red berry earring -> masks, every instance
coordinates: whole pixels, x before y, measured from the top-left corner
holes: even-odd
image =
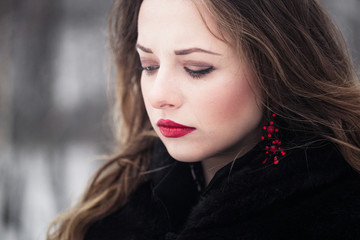
[[[274,120],[276,116],[276,114],[271,114],[272,118],[268,125],[263,126],[263,135],[261,136],[261,140],[265,142],[266,159],[261,163],[265,164],[268,160],[269,159],[271,159],[275,165],[279,163],[279,156],[283,156],[287,153],[281,148],[281,141],[277,138],[277,134],[280,130],[274,126]]]

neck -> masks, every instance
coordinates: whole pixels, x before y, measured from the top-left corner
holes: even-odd
[[[202,166],[203,168],[206,185],[207,186],[210,182],[216,173],[216,172],[229,163],[244,155],[249,151],[256,145],[258,141],[251,143],[253,144],[244,145],[240,148],[236,147],[237,151],[232,151],[230,150],[225,153],[227,154],[220,154],[216,156],[202,160]]]

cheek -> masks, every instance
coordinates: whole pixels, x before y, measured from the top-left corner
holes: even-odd
[[[212,125],[222,126],[223,125],[240,123],[246,124],[251,121],[257,121],[261,116],[261,110],[257,103],[255,94],[254,93],[245,80],[236,80],[225,86],[214,86],[205,90],[199,97],[197,102],[198,104],[197,109],[199,110],[198,114],[203,124]]]
[[[148,92],[149,87],[148,85],[150,84],[145,84],[143,80],[141,78],[140,83],[142,97],[146,108],[147,111],[148,109]]]
[[[148,115],[151,120],[151,111],[150,104],[148,98],[148,87],[146,83],[145,85],[141,79],[141,92],[144,104]]]

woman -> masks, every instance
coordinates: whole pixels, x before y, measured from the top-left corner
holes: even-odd
[[[121,115],[121,152],[109,161],[99,170],[80,203],[55,221],[47,239],[302,239],[359,239],[360,231],[357,225],[360,219],[360,144],[360,94],[358,82],[341,36],[316,0],[275,1],[269,0],[234,1],[222,0],[153,0],[135,1],[117,0],[114,4],[110,25],[110,41],[117,71],[117,107]]]

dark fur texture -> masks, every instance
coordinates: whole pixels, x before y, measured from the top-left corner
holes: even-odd
[[[198,192],[187,163],[173,162],[170,167],[156,173],[133,194],[126,205],[113,214],[94,224],[87,233],[85,240],[136,239],[166,239],[189,240],[236,239],[246,240],[275,239],[360,239],[360,175],[351,169],[333,145],[323,143],[307,147],[289,150],[283,159],[276,165],[263,165],[264,156],[261,145],[256,147],[244,156],[220,170],[202,193]],[[164,147],[156,147],[153,159],[156,167],[173,161],[168,155]]]

